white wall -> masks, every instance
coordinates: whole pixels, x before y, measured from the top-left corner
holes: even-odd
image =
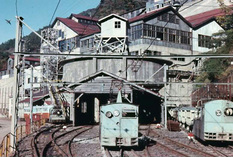
[[[101,24],[101,37],[125,37],[126,35],[126,22],[119,19],[120,18],[113,17],[113,18],[106,21],[102,23]],[[115,21],[121,21],[121,28],[115,28]]]
[[[78,35],[77,34],[76,32],[75,32],[64,24],[58,20],[57,20],[53,28],[58,30],[62,30],[64,33],[64,38],[69,39],[67,38],[72,38]],[[58,39],[58,41],[63,40],[60,36]],[[58,24],[59,23],[61,24]]]
[[[0,112],[3,114],[8,115],[9,113],[9,106],[11,106],[10,103],[9,99],[13,97],[13,91],[14,81],[14,77],[9,77],[11,78],[1,79],[0,80]]]
[[[213,33],[216,33],[220,31],[224,31],[223,28],[218,25],[216,21],[214,21],[196,30],[193,30],[193,51],[196,53],[201,53],[210,51],[211,49],[203,47],[199,47],[198,44],[198,34],[209,36],[212,36]]]
[[[43,78],[42,77],[42,66],[36,66],[38,67],[33,67],[33,82],[35,82],[35,76],[37,79],[38,84],[33,84],[33,88],[39,88],[41,85],[38,83],[42,82]],[[24,87],[25,89],[29,89],[31,86],[30,82],[28,82],[29,77],[31,81],[31,68],[28,69],[25,69],[24,78]]]

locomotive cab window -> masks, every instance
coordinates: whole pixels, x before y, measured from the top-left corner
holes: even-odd
[[[137,113],[135,109],[123,109],[122,112],[122,117],[137,117]]]

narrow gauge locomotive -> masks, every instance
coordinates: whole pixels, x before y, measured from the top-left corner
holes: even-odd
[[[122,98],[120,92],[118,93],[117,102],[115,103],[108,104],[106,105],[102,105],[100,109],[101,110],[100,115],[100,135],[101,145],[104,146],[138,146],[138,106],[133,104],[122,103]]]
[[[204,141],[233,141],[233,102],[226,100],[214,100],[206,103],[201,108],[200,113],[201,113],[199,117],[198,118],[194,120],[193,133],[195,136]]]

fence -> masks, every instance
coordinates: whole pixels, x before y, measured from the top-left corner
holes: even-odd
[[[21,125],[16,128],[16,135],[11,135],[13,134],[9,133],[5,136],[4,137],[1,143],[0,148],[0,157],[9,157],[12,149],[11,150],[12,146],[10,144],[11,138],[14,136],[16,136],[16,140],[15,144],[17,147],[17,143],[24,138],[30,134],[34,132],[40,128],[41,126],[45,124],[46,120],[45,119],[41,119],[37,121],[34,121],[32,126],[31,128],[30,123],[29,123],[25,125]]]

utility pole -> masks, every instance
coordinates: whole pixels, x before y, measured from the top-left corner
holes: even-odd
[[[30,87],[30,123],[31,133],[32,133],[33,119],[33,67],[31,64],[31,72]]]
[[[24,20],[22,19],[24,18],[16,16],[16,31],[15,46],[14,63],[14,79],[13,96],[12,112],[11,123],[11,139],[10,144],[12,147],[11,146],[11,151],[15,150],[16,146],[16,131],[17,127],[18,113],[18,91],[19,93],[18,84],[18,80],[19,74],[18,74],[20,69],[19,68],[19,54],[17,53],[21,52],[21,44],[22,28],[22,24],[20,21],[20,20]]]
[[[164,65],[164,125],[166,130],[167,128],[167,96],[166,98],[167,92],[166,93],[167,90],[167,73],[168,67],[165,63]]]

